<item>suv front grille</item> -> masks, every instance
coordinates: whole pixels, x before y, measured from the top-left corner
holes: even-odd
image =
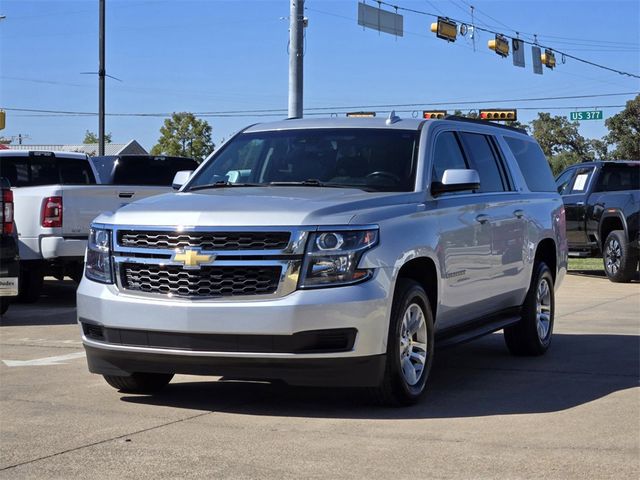
[[[135,231],[119,230],[117,237],[118,244],[124,247],[130,247],[150,249],[171,249],[193,247],[211,251],[234,250],[284,250],[289,243],[291,232],[178,232],[156,231]]]
[[[121,279],[124,289],[147,293],[169,295],[188,298],[230,296],[257,295],[266,295],[275,293],[278,287],[282,268],[278,266],[206,266],[198,270],[186,270],[179,266],[166,266],[130,263],[123,263],[121,267]]]

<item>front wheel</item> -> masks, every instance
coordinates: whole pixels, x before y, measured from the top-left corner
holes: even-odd
[[[522,307],[521,313],[522,317],[520,321],[504,329],[504,339],[511,354],[521,356],[533,356],[545,354],[551,344],[554,322],[555,303],[553,277],[550,270],[544,262],[535,262],[530,287]]]
[[[624,283],[629,282],[634,278],[636,271],[636,266],[638,263],[638,250],[627,243],[624,231],[620,230],[615,230],[608,235],[605,241],[603,259],[605,272],[610,281],[618,283]]]
[[[162,390],[171,380],[174,374],[144,373],[134,373],[129,376],[119,376],[103,375],[106,382],[114,388],[124,393],[152,393]]]
[[[389,405],[409,405],[417,402],[424,392],[433,361],[434,339],[434,331],[433,318],[428,298],[424,290],[417,282],[400,278],[398,283],[393,302],[387,344],[386,363],[384,376],[381,384],[373,390],[374,397],[381,403]]]

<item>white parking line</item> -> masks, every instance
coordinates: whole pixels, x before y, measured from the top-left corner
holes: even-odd
[[[21,360],[1,360],[4,364],[10,367],[33,366],[38,366],[57,365],[66,363],[66,361],[75,359],[80,358],[85,356],[85,352],[75,352],[69,354],[42,358],[31,360],[19,361]]]

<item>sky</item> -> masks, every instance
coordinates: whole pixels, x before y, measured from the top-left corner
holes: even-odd
[[[557,55],[558,67],[535,76],[532,71],[530,47],[526,47],[526,69],[514,67],[511,57],[503,59],[486,47],[492,34],[476,31],[475,48],[469,36],[447,43],[428,30],[434,17],[399,11],[404,17],[404,37],[397,37],[357,26],[357,0],[305,0],[308,25],[305,32],[304,109],[327,107],[323,115],[346,111],[345,107],[416,104],[410,107],[396,107],[402,117],[420,116],[423,109],[518,108],[519,119],[529,121],[536,117],[539,110],[569,116],[571,111],[602,108],[605,119],[619,112],[632,95],[577,99],[521,100],[532,98],[640,92],[640,80],[589,66]],[[208,117],[216,144],[247,125],[286,117],[288,87],[288,0],[180,1],[106,0],[106,72],[120,80],[107,79],[106,113],[168,113],[176,111],[209,112],[267,109],[283,109],[274,116]],[[71,116],[18,112],[10,109],[98,112],[98,63],[98,0],[0,0],[0,57],[0,108],[7,111],[6,129],[0,132],[3,137],[28,136],[24,143],[37,144],[81,143],[86,130],[97,132],[98,116]],[[517,30],[523,38],[532,39],[534,34],[541,44],[616,69],[640,75],[640,1],[432,0],[428,1],[394,0],[395,5],[471,22],[469,5],[473,5],[475,23],[511,36]],[[138,117],[108,116],[105,127],[117,144],[134,138],[149,150],[157,141],[163,117],[154,116]],[[580,133],[596,139],[607,133],[603,120],[581,121]],[[391,108],[366,108],[383,114]],[[449,106],[431,107],[425,105],[444,102]]]

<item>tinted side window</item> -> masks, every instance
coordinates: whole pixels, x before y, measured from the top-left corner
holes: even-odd
[[[548,162],[540,147],[536,142],[512,137],[504,137],[504,138],[515,158],[522,173],[528,188],[534,192],[556,192],[555,182]]]
[[[597,191],[619,191],[640,189],[640,165],[618,164],[620,165],[608,165],[604,166],[599,176],[598,184],[596,188]]]
[[[570,184],[573,177],[575,171],[574,169],[570,169],[561,174],[556,180],[556,186],[559,194],[564,194],[568,193]]]
[[[590,178],[593,172],[593,167],[587,168],[579,168],[576,173],[571,190],[571,194],[577,194],[584,193],[587,189],[589,184]]]
[[[467,154],[470,160],[470,167],[478,171],[480,178],[480,187],[479,192],[498,192],[505,191],[505,183],[500,171],[500,167],[489,142],[489,138],[485,135],[464,132],[460,134]]]
[[[432,173],[432,182],[441,182],[445,170],[450,169],[467,169],[468,167],[455,134],[452,132],[443,132],[437,136],[434,153]]]

